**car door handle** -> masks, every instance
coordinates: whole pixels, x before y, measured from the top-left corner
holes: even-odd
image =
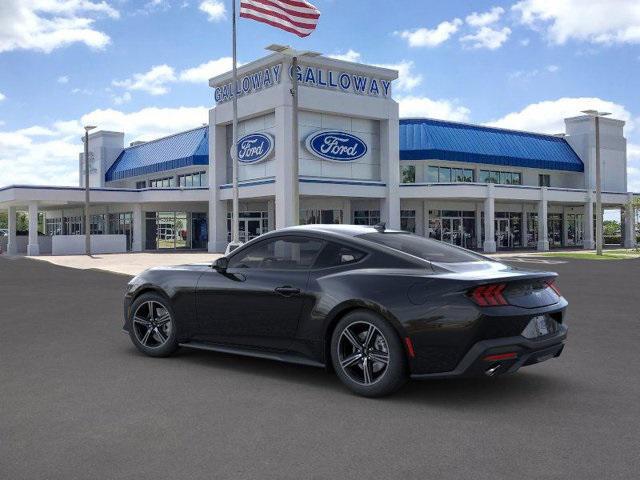
[[[281,286],[283,287],[279,287],[275,288],[275,292],[285,297],[289,297],[292,296],[297,295],[300,293],[300,289],[289,286]]]

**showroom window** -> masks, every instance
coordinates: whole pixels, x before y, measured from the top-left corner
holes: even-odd
[[[354,210],[353,223],[355,225],[376,225],[380,223],[380,210]]]
[[[136,182],[136,189],[142,189],[146,188],[146,181],[140,181]]]
[[[175,187],[175,178],[173,177],[167,177],[159,179],[154,179],[149,181],[149,187],[152,188],[168,188]]]
[[[432,166],[427,167],[427,182],[431,183],[472,182],[474,181],[473,169],[456,168]]]
[[[408,166],[400,166],[400,179],[401,183],[416,183],[416,168],[413,164]]]
[[[480,170],[480,177],[479,181],[482,183],[489,183],[511,185],[522,185],[522,178],[521,173],[516,172],[494,171],[484,170]]]
[[[178,185],[185,188],[202,187],[208,186],[208,182],[207,175],[205,171],[200,171],[202,172],[197,172],[178,176]]]
[[[416,210],[401,210],[401,230],[413,233],[417,232],[416,231]]]
[[[548,174],[539,174],[539,186],[549,187],[550,185],[550,175]]]

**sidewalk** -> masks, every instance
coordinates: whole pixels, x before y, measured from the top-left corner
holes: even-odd
[[[79,269],[97,269],[134,276],[151,267],[177,265],[197,263],[206,263],[210,264],[221,255],[203,252],[202,253],[174,252],[170,253],[137,253],[115,254],[100,254],[89,257],[85,255],[53,256],[41,256],[25,257],[61,266]]]

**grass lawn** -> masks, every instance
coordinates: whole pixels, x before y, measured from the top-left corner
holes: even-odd
[[[616,260],[635,259],[640,258],[640,252],[633,249],[620,249],[618,250],[603,251],[603,255],[599,256],[594,252],[560,252],[548,253],[540,256],[550,257],[594,260]]]

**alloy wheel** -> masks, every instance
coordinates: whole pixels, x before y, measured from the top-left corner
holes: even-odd
[[[338,344],[338,358],[340,366],[350,379],[362,385],[371,385],[379,381],[387,371],[390,359],[388,343],[381,331],[371,323],[363,321],[359,321],[350,324],[342,331]]]
[[[170,336],[172,327],[172,319],[167,307],[156,301],[146,301],[138,306],[133,316],[132,325],[136,338],[142,346],[149,348],[158,348],[164,345],[168,340]]]

